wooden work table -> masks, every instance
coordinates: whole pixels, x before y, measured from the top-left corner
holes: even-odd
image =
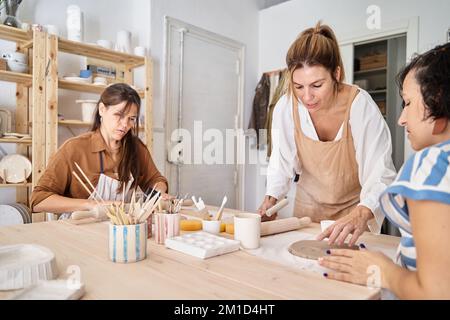
[[[153,239],[148,240],[147,259],[137,263],[119,264],[111,262],[108,257],[108,223],[96,223],[75,225],[62,221],[28,224],[0,228],[0,245],[7,245],[24,243],[43,245],[55,253],[60,278],[66,278],[71,275],[65,272],[69,266],[79,266],[81,273],[81,282],[85,284],[86,293],[82,299],[276,299],[378,299],[381,290],[325,279],[322,275],[279,264],[250,254],[242,250],[232,253],[203,260],[157,245]],[[374,235],[366,233],[360,238],[366,245],[379,244],[395,248],[398,244],[399,238],[383,235]],[[313,224],[301,231],[318,234],[320,229],[319,224]],[[0,299],[11,297],[13,292],[0,292]]]

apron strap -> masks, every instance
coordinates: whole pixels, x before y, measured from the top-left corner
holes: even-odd
[[[100,161],[100,173],[103,174],[104,172],[103,159],[102,152],[99,153]]]

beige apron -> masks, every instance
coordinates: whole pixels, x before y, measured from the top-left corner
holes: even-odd
[[[302,169],[297,187],[294,211],[294,216],[300,217],[309,216],[315,223],[324,220],[336,220],[348,214],[360,201],[361,186],[358,177],[358,166],[356,161],[354,144],[349,123],[350,109],[358,87],[352,87],[347,109],[344,117],[342,138],[337,141],[316,141],[305,136],[301,129],[297,99],[293,99],[293,114],[295,129],[294,133],[298,156]]]

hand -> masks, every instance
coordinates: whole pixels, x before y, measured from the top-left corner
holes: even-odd
[[[364,206],[357,206],[347,215],[339,219],[333,224],[317,236],[316,240],[322,240],[325,238],[329,238],[328,242],[330,245],[336,243],[342,245],[349,234],[352,234],[352,238],[350,239],[349,244],[351,246],[355,244],[357,240],[366,229],[368,221],[374,217],[371,210]]]
[[[166,201],[170,200],[175,199],[175,196],[171,195],[167,193],[162,193],[161,195],[161,199],[162,201]]]
[[[262,222],[267,221],[271,221],[276,219],[277,215],[277,213],[275,213],[270,217],[267,216],[266,213],[267,210],[276,204],[277,200],[277,199],[271,196],[265,196],[263,202],[258,209],[258,214],[262,215],[261,216],[261,220]]]
[[[318,259],[319,264],[324,267],[332,270],[336,272],[324,273],[324,276],[330,279],[347,282],[379,288],[389,288],[386,279],[390,268],[395,267],[394,262],[381,252],[376,252],[366,251],[364,244],[360,244],[361,250],[335,249],[331,249],[329,255],[322,257]]]

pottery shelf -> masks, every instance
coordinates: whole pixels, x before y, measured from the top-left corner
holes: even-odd
[[[58,43],[58,47],[59,51],[97,59],[127,65],[133,68],[145,65],[145,58],[143,57],[132,55],[101,47],[96,45],[77,42],[61,38],[59,38]]]
[[[97,94],[101,94],[107,86],[105,85],[100,85],[85,83],[79,83],[77,82],[60,79],[58,81],[58,85],[60,89],[64,89],[76,91],[81,92],[92,93]],[[145,92],[142,90],[138,90],[138,94],[139,94],[141,98],[145,98]]]
[[[16,188],[16,197],[15,202],[20,203],[29,204],[32,188],[37,182],[45,168],[45,131],[45,123],[42,117],[45,112],[42,108],[45,104],[44,86],[43,81],[47,56],[44,50],[46,39],[40,32],[25,31],[20,29],[2,25],[0,25],[0,39],[16,43],[16,51],[24,54],[28,57],[29,73],[22,73],[0,70],[0,81],[16,83],[16,89],[15,96],[16,100],[15,115],[15,132],[28,135],[33,136],[33,139],[27,138],[24,139],[0,138],[0,144],[16,144],[16,149],[15,153],[20,154],[32,160],[32,175],[28,180],[18,183],[6,183],[0,178],[0,188]],[[42,125],[32,129],[27,125],[32,119],[36,119],[37,123],[42,123]]]
[[[32,32],[28,32],[21,29],[16,28],[7,26],[5,25],[0,25],[0,39],[15,42],[19,44],[27,43],[28,42],[32,41],[33,37],[33,36]]]
[[[32,75],[24,73],[20,73],[8,71],[5,71],[1,70],[0,73],[0,81],[12,82],[16,83],[21,84],[28,87],[32,85]]]
[[[0,143],[4,143],[19,144],[31,145],[32,143],[32,139],[14,139],[4,138],[0,138]]]

